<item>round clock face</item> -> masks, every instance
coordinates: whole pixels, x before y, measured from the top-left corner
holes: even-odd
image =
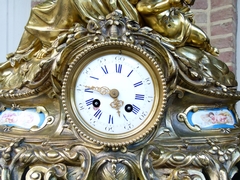
[[[79,114],[86,126],[88,126],[97,131],[109,134],[119,134],[131,131],[137,128],[143,124],[145,119],[151,115],[154,102],[154,92],[155,92],[152,78],[145,66],[135,59],[129,56],[121,54],[114,54],[110,53],[98,57],[85,66],[77,78],[74,93],[74,97],[77,114]]]
[[[160,70],[155,62],[141,50],[122,45],[109,45],[96,46],[96,47],[81,53],[72,63],[66,74],[64,81],[65,81],[63,97],[66,108],[66,112],[69,116],[69,120],[77,128],[79,133],[92,140],[102,144],[109,144],[113,146],[117,146],[131,143],[141,138],[151,131],[155,127],[158,122],[163,109],[165,97],[165,82]]]

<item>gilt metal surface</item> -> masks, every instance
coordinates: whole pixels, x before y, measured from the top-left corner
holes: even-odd
[[[231,179],[237,171],[236,165],[240,160],[239,133],[239,118],[234,107],[240,98],[235,77],[226,64],[217,58],[218,50],[210,44],[210,40],[204,32],[194,24],[193,15],[189,9],[195,0],[98,0],[94,1],[80,0],[48,0],[33,8],[18,48],[14,53],[8,54],[6,62],[0,65],[0,162],[1,180],[24,179],[30,180],[55,179],[125,179],[150,179],[173,180],[179,179],[224,180]],[[69,93],[75,80],[74,72],[81,73],[81,66],[85,66],[89,60],[85,56],[93,56],[107,53],[115,48],[119,51],[119,46],[133,57],[145,59],[138,61],[149,64],[148,69],[156,78],[154,87],[159,90],[155,95],[156,103],[153,109],[154,115],[150,121],[150,126],[143,123],[144,128],[138,128],[132,132],[132,137],[121,135],[123,139],[118,140],[118,136],[98,137],[97,132],[92,132],[81,124],[76,123],[78,118],[71,109],[73,98]],[[119,98],[120,91],[116,90],[112,95],[113,107],[118,115],[125,101]],[[102,87],[89,87],[99,93],[108,94],[114,91],[106,87],[102,92]],[[31,127],[17,126],[22,123],[32,123]]]

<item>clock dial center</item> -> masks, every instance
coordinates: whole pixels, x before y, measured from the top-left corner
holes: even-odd
[[[113,89],[109,91],[111,92],[109,93],[112,98],[117,98],[119,95],[119,91],[117,89]]]

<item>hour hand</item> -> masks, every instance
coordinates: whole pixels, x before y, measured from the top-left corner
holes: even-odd
[[[90,89],[98,92],[103,95],[109,94],[112,98],[117,98],[119,95],[119,91],[116,89],[111,89],[111,91],[108,87],[104,86],[100,87],[90,86],[85,86]]]
[[[110,94],[110,89],[109,88],[105,86],[101,87],[89,86],[85,86],[90,89],[98,92],[103,95]]]
[[[85,86],[90,89],[98,92],[103,95],[109,94],[114,100],[110,105],[112,108],[116,109],[119,116],[120,116],[120,109],[123,105],[125,103],[121,100],[118,100],[119,92],[117,89],[111,89],[111,90],[107,87],[105,86],[101,87],[89,86]]]

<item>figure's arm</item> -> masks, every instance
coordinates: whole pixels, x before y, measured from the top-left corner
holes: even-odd
[[[184,44],[185,44],[186,41],[190,34],[191,24],[187,21],[186,21],[184,17],[181,13],[177,12],[179,13],[178,20],[178,27],[168,28],[168,33],[167,37],[162,37],[162,40],[176,46],[180,46]]]
[[[140,0],[137,5],[137,9],[140,13],[145,14],[158,14],[167,10],[168,10],[172,7],[182,7],[182,1],[180,0],[148,0]]]

